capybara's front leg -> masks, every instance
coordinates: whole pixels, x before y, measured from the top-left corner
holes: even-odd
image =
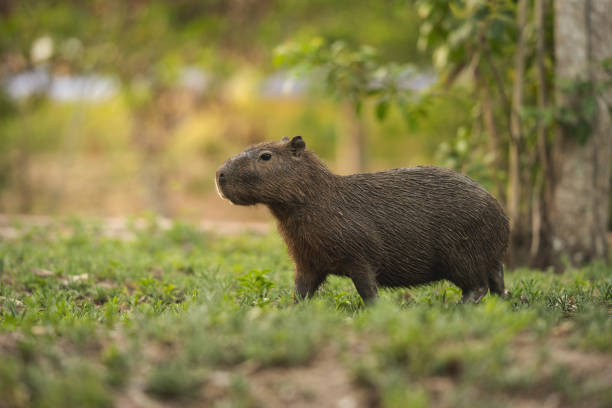
[[[294,303],[298,303],[300,300],[312,297],[318,288],[323,282],[326,276],[323,274],[317,274],[307,273],[298,269],[295,276],[295,280]]]
[[[510,292],[505,289],[504,280],[504,274],[503,267],[501,264],[489,274],[489,288],[492,293],[498,294],[501,298],[506,298],[510,296]]]

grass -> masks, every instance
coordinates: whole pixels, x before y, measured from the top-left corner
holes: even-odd
[[[380,301],[366,309],[348,279],[331,278],[313,300],[292,306],[292,265],[278,235],[224,237],[204,233],[180,222],[165,230],[152,221],[144,228],[133,227],[131,240],[104,237],[97,222],[71,220],[44,227],[20,227],[17,237],[0,239],[0,407],[85,407],[170,405],[175,406],[290,406],[298,403],[332,405],[343,398],[354,404],[393,407],[486,407],[549,402],[564,406],[612,406],[612,269],[600,263],[559,275],[540,271],[520,270],[507,274],[507,285],[512,294],[507,301],[488,295],[480,305],[457,305],[461,291],[445,282],[408,290],[383,291]],[[341,385],[326,385],[326,375],[332,372]]]

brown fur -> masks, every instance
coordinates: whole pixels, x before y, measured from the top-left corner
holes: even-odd
[[[501,295],[505,294],[503,276],[502,259],[507,246],[509,230],[508,221],[499,203],[480,185],[465,175],[451,170],[428,166],[423,166],[344,176],[334,175],[314,153],[306,149],[301,136],[253,146],[220,166],[216,176],[217,186],[221,195],[238,205],[252,205],[262,203],[268,206],[277,220],[279,229],[296,264],[296,298],[310,297],[330,273],[350,277],[365,302],[377,297],[377,286],[406,287],[446,279],[463,289],[463,301],[470,300],[478,301],[488,290]]]

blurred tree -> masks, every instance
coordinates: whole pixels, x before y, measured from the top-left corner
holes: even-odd
[[[556,75],[558,83],[558,103],[563,114],[556,138],[555,179],[551,207],[552,245],[556,257],[567,256],[570,263],[579,265],[597,259],[606,259],[608,255],[607,229],[608,225],[612,145],[612,35],[612,0],[565,0],[555,2],[556,31],[555,36]]]
[[[515,248],[526,246],[523,242],[526,233],[525,229],[526,219],[521,203],[523,194],[521,174],[521,148],[524,143],[524,131],[520,114],[523,108],[525,81],[525,69],[527,48],[526,39],[528,0],[518,0],[517,9],[517,41],[514,56],[514,77],[512,83],[512,89],[510,119],[510,128],[508,170],[508,193],[507,208],[512,227],[511,238]]]
[[[536,144],[537,158],[541,171],[537,173],[534,183],[534,192],[532,196],[532,208],[530,258],[534,262],[540,262],[539,266],[543,266],[551,260],[550,245],[550,208],[553,178],[551,162],[551,148],[549,147],[550,119],[546,120],[541,116],[537,122],[537,140]],[[547,36],[546,15],[549,8],[548,0],[534,0],[534,25],[536,40],[535,63],[537,67],[537,111],[541,113],[550,112],[549,77],[547,67],[548,56],[551,52],[547,47]]]

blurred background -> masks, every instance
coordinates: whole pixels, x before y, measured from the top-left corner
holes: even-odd
[[[435,164],[460,170],[478,180],[504,204],[513,222],[513,259],[519,264],[549,265],[556,262],[551,253],[580,247],[569,255],[572,261],[581,262],[607,255],[598,237],[564,241],[563,235],[579,236],[568,215],[578,214],[586,236],[606,236],[609,216],[610,126],[599,125],[610,106],[610,50],[612,19],[605,1],[590,5],[587,14],[578,6],[545,0],[385,1],[261,0],[2,0],[0,6],[0,214],[124,216],[150,212],[172,218],[253,221],[271,220],[266,209],[233,207],[218,198],[214,186],[214,171],[224,160],[250,144],[299,134],[334,170],[342,174],[421,164]],[[582,171],[587,182],[565,178],[586,164],[590,166],[599,151],[594,169]],[[589,149],[566,169],[566,155]],[[560,205],[581,196],[590,197],[587,204],[576,201],[569,210]],[[555,30],[555,22],[564,20],[569,31]]]

